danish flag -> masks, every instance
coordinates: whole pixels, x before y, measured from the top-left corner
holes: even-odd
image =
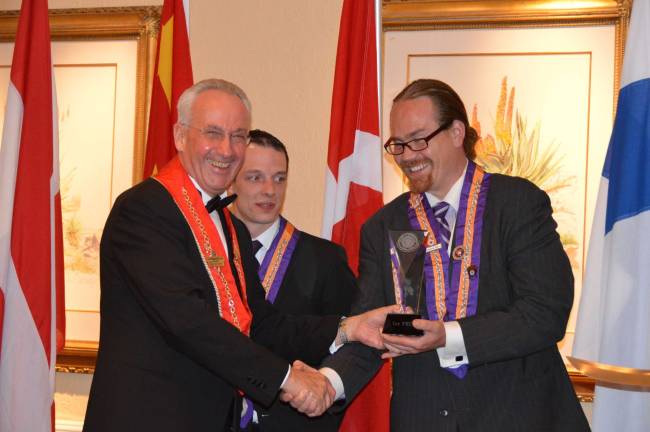
[[[377,22],[379,3],[372,0],[345,0],[343,4],[340,26],[332,101],[324,214],[322,236],[342,245],[346,250],[351,268],[357,273],[361,225],[383,205],[382,194],[382,151],[379,127],[380,123],[378,75],[378,43]],[[390,366],[387,362],[375,377],[355,399],[347,410],[340,430],[346,432],[379,431],[389,431],[390,385]]]

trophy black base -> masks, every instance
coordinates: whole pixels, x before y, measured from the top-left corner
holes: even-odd
[[[419,314],[387,314],[382,333],[398,335],[417,336],[421,336],[424,334],[422,330],[417,329],[413,327],[413,320],[422,318]]]

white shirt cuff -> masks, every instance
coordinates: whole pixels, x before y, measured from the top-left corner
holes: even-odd
[[[463,336],[459,323],[455,321],[444,322],[446,334],[446,345],[436,349],[440,362],[440,366],[444,368],[453,368],[469,363]]]
[[[334,354],[345,344],[337,345],[335,341],[330,345],[329,350],[330,354]]]
[[[319,368],[319,372],[326,376],[330,382],[336,393],[334,401],[340,400],[345,398],[344,389],[342,381],[338,373],[334,369],[327,367]]]
[[[288,369],[283,381],[282,382],[280,388],[281,389],[283,388],[290,374],[291,370],[291,364],[290,366],[289,364]]]

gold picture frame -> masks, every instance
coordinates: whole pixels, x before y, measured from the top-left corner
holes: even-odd
[[[579,0],[575,1],[563,0],[435,0],[431,1],[411,0],[383,0],[382,13],[382,31],[399,30],[432,30],[498,28],[545,27],[614,25],[616,30],[615,43],[615,59],[614,94],[618,95],[624,48],[629,22],[632,0]]]
[[[146,138],[146,131],[148,116],[148,102],[150,98],[152,72],[154,67],[157,35],[159,26],[161,7],[120,7],[116,8],[62,9],[49,10],[51,38],[53,42],[60,41],[136,41],[135,75],[133,78],[135,91],[133,111],[134,115],[133,123],[132,158],[133,164],[130,176],[131,184],[141,181]],[[93,373],[95,364],[98,345],[97,341],[66,339],[63,351],[58,355],[56,370],[62,372]],[[17,27],[19,11],[1,11],[0,16],[0,42],[10,42],[14,40]]]
[[[611,79],[612,109],[611,119],[615,113],[625,41],[632,1],[628,0],[560,1],[542,0],[456,0],[421,1],[415,0],[384,0],[382,9],[383,47],[393,42],[386,38],[418,31],[425,31],[435,35],[437,31],[447,36],[453,31],[479,31],[521,29],[542,34],[547,29],[559,28],[563,29],[578,28],[590,29],[604,26],[613,27],[613,75]],[[454,54],[452,49],[429,50],[426,55],[409,54],[406,76],[413,80],[414,71],[407,69],[425,57],[433,58],[432,64],[440,65],[442,61],[457,62],[464,57],[477,58],[484,55],[482,50],[487,42],[483,41],[484,45],[470,54]],[[589,402],[593,400],[594,381],[575,370],[568,369],[579,400]],[[389,92],[402,87],[405,81],[391,82],[391,77],[383,76],[385,90],[388,82]],[[499,52],[499,48],[494,48],[492,56],[512,54]],[[392,60],[387,60],[385,55],[383,59],[384,71]],[[441,35],[439,45],[444,46],[447,40]],[[392,98],[393,94],[385,94],[383,98]],[[576,54],[587,56],[591,54],[582,52]],[[416,39],[406,36],[411,43]],[[534,54],[523,50],[525,55]],[[503,87],[508,88],[504,80]]]

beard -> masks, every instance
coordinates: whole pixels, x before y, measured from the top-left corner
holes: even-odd
[[[433,182],[430,175],[429,177],[424,179],[412,180],[407,177],[407,181],[410,191],[417,193],[423,193],[428,191],[431,187]]]
[[[417,193],[423,193],[427,191],[432,187],[433,181],[432,174],[433,176],[433,171],[430,172],[428,176],[415,179],[412,179],[407,173],[408,168],[420,164],[422,161],[422,159],[418,159],[420,160],[410,161],[399,165],[407,179],[407,183],[410,191]]]

